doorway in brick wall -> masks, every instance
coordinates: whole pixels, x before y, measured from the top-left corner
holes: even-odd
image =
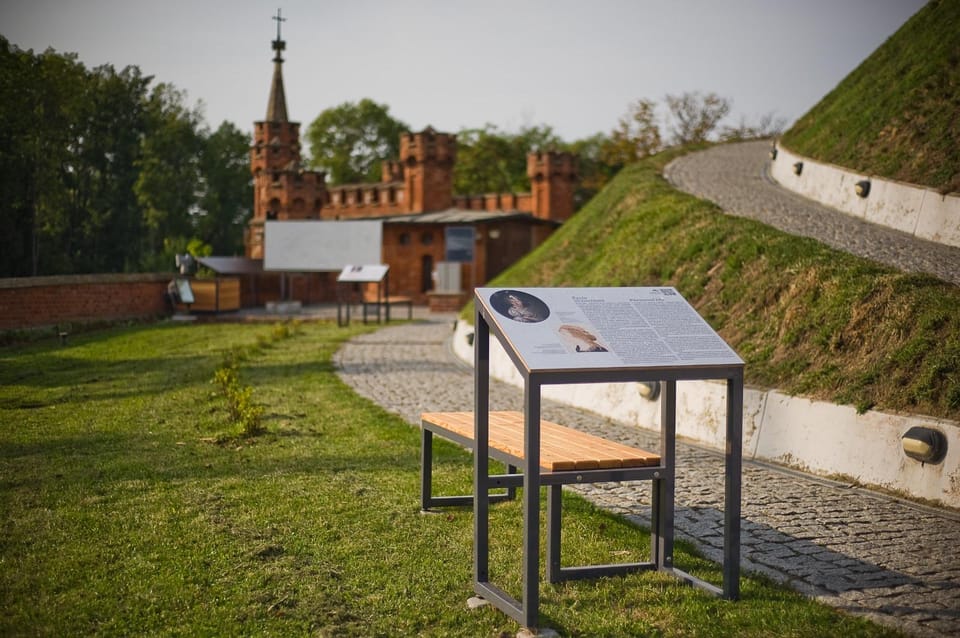
[[[432,255],[423,255],[421,259],[421,293],[429,292],[433,287],[433,259]]]

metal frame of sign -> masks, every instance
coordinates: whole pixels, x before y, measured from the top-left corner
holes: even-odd
[[[475,289],[474,530],[474,591],[526,627],[537,627],[539,611],[540,486],[548,486],[547,577],[553,582],[569,578],[585,578],[647,569],[671,573],[684,581],[731,600],[739,598],[743,385],[743,362],[673,288],[491,289]],[[540,467],[541,387],[550,384],[645,382],[661,382],[660,466],[633,471],[592,470],[569,472],[544,472]],[[676,410],[678,380],[723,379],[727,384],[723,565],[722,588],[677,569],[673,564]],[[560,568],[560,490],[563,483],[616,481],[644,479],[652,480],[651,557],[650,563],[572,568]],[[489,385],[491,333],[502,344],[524,380],[524,450],[522,474],[489,475]],[[489,492],[496,487],[523,487],[522,597],[519,601],[489,581]],[[564,336],[563,326],[577,326],[583,331]]]

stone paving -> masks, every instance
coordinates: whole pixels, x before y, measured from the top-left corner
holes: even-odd
[[[846,612],[863,615],[916,636],[960,636],[960,514],[923,507],[853,487],[754,462],[745,462],[743,471],[742,564],[745,570],[763,574]],[[334,356],[339,376],[359,393],[417,425],[421,411],[473,410],[473,369],[452,355],[453,316],[434,316],[418,323],[388,327],[350,341]],[[723,455],[680,441],[677,449],[676,536],[694,543],[709,559],[722,560]],[[658,433],[634,424],[617,422],[596,414],[545,400],[542,411],[545,418],[629,444],[657,450]],[[578,491],[595,503],[643,525],[649,525],[650,487],[646,482],[579,486]],[[494,381],[491,385],[491,409],[523,409],[520,389]]]
[[[679,157],[668,165],[664,172],[666,178],[679,189],[716,203],[730,214],[755,219],[793,234],[815,238],[833,247],[909,272],[927,273],[960,286],[960,248],[927,241],[905,233],[867,222],[804,198],[777,185],[768,175],[770,141],[750,142],[715,146],[708,150]]]

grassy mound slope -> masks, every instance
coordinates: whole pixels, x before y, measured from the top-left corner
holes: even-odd
[[[932,187],[944,192],[960,192],[960,0],[932,0],[892,36],[819,103],[782,136],[785,146],[803,155],[874,175]]]
[[[676,286],[746,361],[747,383],[856,406],[862,411],[872,407],[960,419],[960,288],[923,275],[904,274],[830,248],[818,242],[789,235],[755,221],[727,216],[710,203],[674,190],[661,176],[663,166],[676,155],[674,150],[625,168],[606,188],[545,243],[491,283],[496,286],[632,286],[669,284]]]

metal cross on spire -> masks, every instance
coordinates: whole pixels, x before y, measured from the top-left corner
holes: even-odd
[[[277,22],[277,36],[276,40],[281,42],[281,23],[287,20],[281,16],[281,10],[282,9],[278,8],[277,15],[271,18]]]
[[[281,8],[278,8],[277,15],[271,18],[277,22],[277,39],[273,42],[272,47],[276,52],[274,60],[276,62],[282,62],[281,52],[285,49],[285,44],[281,38],[281,23],[287,20],[281,16]]]

